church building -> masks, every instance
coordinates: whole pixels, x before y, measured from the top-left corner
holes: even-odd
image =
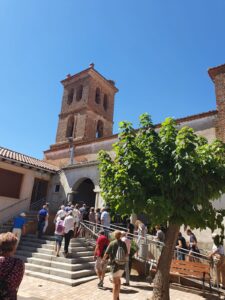
[[[96,69],[92,63],[88,68],[74,75],[69,75],[62,81],[63,91],[62,102],[55,142],[44,153],[44,160],[39,160],[0,146],[0,181],[5,183],[0,185],[0,216],[2,222],[17,214],[22,210],[37,209],[46,201],[50,203],[50,211],[54,214],[62,203],[69,201],[80,204],[84,203],[88,206],[101,207],[105,204],[100,194],[98,162],[98,152],[103,149],[113,156],[112,146],[118,139],[118,135],[113,133],[113,120],[115,96],[118,91],[113,80],[108,79],[101,75]],[[216,108],[210,111],[177,119],[178,126],[191,126],[197,134],[204,136],[210,142],[217,138],[225,142],[225,65],[208,69],[208,74],[215,86],[216,102]],[[224,194],[221,199],[214,201],[215,208],[225,208],[225,199]],[[210,231],[198,234],[204,241],[209,240]],[[156,129],[161,126],[157,124]],[[15,183],[10,186],[10,182]]]
[[[118,136],[113,134],[113,119],[115,95],[118,91],[113,80],[108,80],[95,69],[93,63],[88,68],[72,76],[68,74],[66,79],[62,80],[63,92],[61,111],[59,115],[58,127],[56,135],[56,142],[48,150],[44,151],[45,161],[49,164],[57,166],[60,170],[53,178],[49,187],[48,200],[56,210],[62,202],[71,201],[75,203],[81,203],[85,202],[88,206],[102,207],[103,203],[100,193],[98,164],[97,157],[99,150],[103,149],[109,151],[113,156],[112,146],[117,140]],[[225,64],[208,70],[209,75],[215,85],[217,109],[182,118],[176,120],[180,127],[185,126],[189,126],[193,128],[197,134],[204,136],[210,142],[217,138],[225,141]],[[225,206],[225,202],[218,201],[217,206]]]

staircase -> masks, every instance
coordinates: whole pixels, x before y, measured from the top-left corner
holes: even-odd
[[[61,256],[56,258],[54,250],[55,242],[53,236],[45,236],[41,239],[36,238],[36,235],[28,234],[22,238],[16,253],[17,257],[25,261],[25,274],[31,276],[73,286],[89,281],[96,278],[94,268],[93,251],[93,247],[88,245],[85,238],[81,238],[71,239],[68,259]],[[64,245],[62,243],[62,251]]]
[[[0,233],[3,233],[11,231],[13,226],[13,218],[4,223],[0,225]],[[28,223],[35,223],[36,225],[37,221],[37,211],[28,211],[30,212],[26,212],[26,218]]]
[[[10,221],[5,222],[4,224],[0,225],[0,233],[3,233],[8,232],[12,230],[13,223],[11,219]]]

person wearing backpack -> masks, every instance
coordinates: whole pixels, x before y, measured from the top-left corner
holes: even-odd
[[[55,243],[56,241],[55,248],[56,256],[59,257],[59,254],[61,247],[64,234],[64,220],[65,216],[61,216],[61,218],[58,218],[55,225],[55,233],[54,231],[55,237]]]
[[[99,231],[99,235],[96,242],[96,246],[94,252],[95,267],[95,270],[97,275],[99,279],[98,288],[102,288],[105,275],[106,267],[107,267],[107,263],[106,260],[103,264],[102,259],[109,244],[109,241],[105,234],[103,229]]]
[[[121,283],[121,278],[123,274],[125,269],[125,265],[128,258],[128,253],[126,244],[121,239],[121,233],[120,231],[116,231],[114,232],[115,240],[111,242],[106,250],[105,254],[103,258],[102,262],[105,263],[106,259],[110,258],[113,283],[113,300],[119,300],[119,296]]]

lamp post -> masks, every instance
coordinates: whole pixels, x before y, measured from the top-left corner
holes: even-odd
[[[70,165],[73,165],[74,161],[74,157],[75,151],[73,142],[73,138],[71,137],[68,138],[69,145],[70,159]]]

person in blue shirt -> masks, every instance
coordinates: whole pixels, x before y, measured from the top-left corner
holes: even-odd
[[[20,216],[14,217],[13,222],[13,228],[12,233],[14,233],[17,238],[17,245],[18,245],[22,234],[25,235],[26,233],[26,229],[25,225],[27,222],[26,218],[26,214],[24,212],[19,215]]]
[[[37,227],[38,234],[38,238],[41,238],[43,233],[43,230],[45,225],[46,219],[48,215],[47,205],[46,204],[42,206],[44,207],[39,211],[37,216],[38,220],[38,229]]]

